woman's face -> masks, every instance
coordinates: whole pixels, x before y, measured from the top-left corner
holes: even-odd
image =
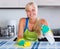
[[[32,6],[29,6],[27,11],[25,12],[27,12],[27,16],[32,19],[36,18],[37,16],[37,9],[34,5],[30,5]]]

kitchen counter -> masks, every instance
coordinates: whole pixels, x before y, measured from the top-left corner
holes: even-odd
[[[60,42],[55,42],[54,44],[50,45],[47,41],[35,42],[31,42],[31,46],[29,47],[21,48],[23,47],[18,47],[14,44],[16,44],[16,41],[0,41],[0,49],[60,49]]]
[[[60,40],[56,40],[56,42],[52,45],[50,45],[48,41],[45,41],[43,40],[39,42],[31,42],[31,46],[29,47],[21,48],[23,47],[18,47],[14,44],[16,44],[16,41],[12,41],[18,36],[14,36],[13,38],[9,39],[0,39],[0,49],[60,49]],[[60,37],[59,36],[59,38],[60,38]],[[35,45],[35,43],[36,43],[36,44]]]
[[[18,36],[13,36],[15,37],[7,39],[6,38],[4,39],[5,38],[0,38],[0,41],[12,41]]]

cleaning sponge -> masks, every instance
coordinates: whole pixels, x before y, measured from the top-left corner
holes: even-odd
[[[27,47],[31,46],[31,42],[27,41],[26,43],[25,41],[24,47]]]
[[[31,46],[31,42],[27,41],[24,40],[26,39],[21,39],[17,40],[17,45],[21,47],[22,46],[23,47],[27,47]]]
[[[24,39],[20,39],[17,41],[18,45],[23,46],[24,46],[25,42],[25,40]]]

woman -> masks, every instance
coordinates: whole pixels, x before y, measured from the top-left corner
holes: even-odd
[[[27,14],[27,18],[21,18],[19,22],[18,35],[18,39],[22,39],[24,37],[24,33],[26,30],[27,29],[29,30],[27,31],[33,32],[34,30],[37,34],[39,39],[40,38],[44,36],[43,35],[41,32],[42,28],[40,27],[44,24],[46,26],[48,26],[48,23],[43,19],[39,19],[37,18],[37,14],[38,10],[36,5],[32,2],[31,2],[27,4],[25,8]],[[26,28],[26,26],[27,26],[27,27]],[[43,32],[43,31],[42,30],[42,32]],[[31,34],[32,34],[33,33],[31,33]]]

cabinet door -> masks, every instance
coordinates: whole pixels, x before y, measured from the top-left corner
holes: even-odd
[[[54,5],[58,5],[56,6],[60,5],[60,0],[39,0],[38,3],[38,5],[52,5],[50,6]]]
[[[19,7],[19,5],[17,4],[19,4],[18,1],[19,0],[0,0],[0,8],[3,7]]]
[[[37,0],[0,0],[0,8],[3,7],[3,8],[8,7],[13,7],[11,8],[16,7],[14,8],[19,7],[21,7],[19,8],[24,7],[25,7],[25,5],[29,2],[37,2]]]

